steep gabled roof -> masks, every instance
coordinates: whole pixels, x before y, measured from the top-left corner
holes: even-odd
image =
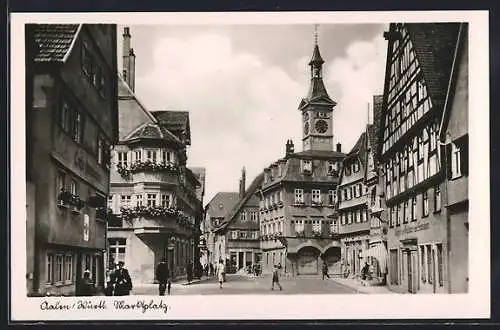
[[[65,62],[71,51],[82,26],[81,24],[36,24],[33,32],[34,40],[38,45],[38,52],[34,59],[37,62]]]
[[[410,23],[405,24],[416,53],[427,87],[428,92],[432,99],[433,103],[443,104],[446,97],[447,89],[453,61],[455,47],[457,39],[460,23]]]
[[[191,171],[197,178],[201,186],[196,189],[196,193],[198,200],[202,201],[205,191],[205,185],[206,169],[203,167],[188,167]]]
[[[245,192],[245,194],[241,197],[236,205],[232,209],[226,217],[225,221],[215,231],[220,231],[226,229],[231,223],[235,221],[239,212],[245,205],[255,194],[259,188],[263,181],[264,173],[260,173],[252,182],[249,187]],[[256,228],[259,228],[258,223],[254,223]],[[252,223],[250,220],[248,224]]]
[[[182,140],[185,139],[187,145],[190,145],[190,141],[191,137],[190,133],[189,112],[187,111],[179,111],[161,110],[159,111],[152,111],[153,116],[163,125],[170,131]]]
[[[123,138],[123,142],[130,142],[134,140],[163,140],[176,143],[182,146],[182,143],[176,136],[171,133],[164,127],[160,125],[153,123],[143,123]]]
[[[207,213],[212,217],[221,218],[225,218],[227,215],[237,203],[239,199],[239,192],[218,192],[211,200],[207,205]]]
[[[410,40],[415,50],[416,57],[435,111],[439,111],[436,115],[441,116],[447,93],[447,89],[453,61],[460,23],[406,23],[402,25],[408,30]],[[384,120],[387,110],[388,94],[391,64],[391,59],[393,40],[389,40],[387,47],[387,53],[385,73],[384,92],[384,98],[382,108],[383,113],[380,118],[379,123],[380,127],[377,139],[378,143],[376,155],[377,159],[381,154],[382,148]],[[396,30],[397,24],[391,22],[387,36],[391,39],[393,34]]]

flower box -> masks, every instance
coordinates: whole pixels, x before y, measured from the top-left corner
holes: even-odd
[[[67,208],[72,204],[73,198],[72,194],[70,192],[63,190],[62,189],[58,196],[58,206]]]
[[[305,236],[305,232],[303,231],[297,231],[296,233],[295,231],[295,236],[299,238],[304,238]]]
[[[316,238],[320,238],[322,237],[322,233],[318,231],[313,231],[312,234],[313,237]]]

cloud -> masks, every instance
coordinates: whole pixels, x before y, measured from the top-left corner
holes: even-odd
[[[373,95],[382,94],[383,88],[385,68],[386,48],[386,43],[382,36],[378,36],[371,41],[364,42],[356,41],[350,44],[346,49],[345,56],[335,58],[326,68],[326,86],[338,93],[336,100],[338,104],[334,113],[334,129],[335,139],[343,144],[344,151],[348,151],[353,146],[360,134],[365,128],[367,121],[367,113],[368,103],[370,103],[370,111],[372,111],[373,99]],[[353,134],[353,132],[358,132],[358,134]]]
[[[207,167],[206,188],[206,202],[218,191],[237,191],[241,167],[246,166],[248,181],[252,180],[263,168],[284,155],[285,143],[288,138],[293,138],[297,146],[300,133],[300,118],[297,108],[300,98],[307,90],[307,81],[299,83],[293,80],[282,68],[264,63],[257,54],[235,51],[229,38],[223,35],[208,32],[196,34],[184,39],[164,38],[157,41],[152,55],[154,69],[137,76],[137,93],[150,110],[170,109],[190,111],[192,142],[189,152],[188,164]]]

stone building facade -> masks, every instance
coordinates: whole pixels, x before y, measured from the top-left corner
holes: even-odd
[[[388,48],[384,91],[383,108],[378,139],[378,157],[383,167],[383,178],[385,202],[387,206],[389,227],[387,235],[388,249],[388,285],[392,290],[411,293],[440,292],[449,292],[449,276],[455,270],[449,269],[450,235],[445,202],[446,188],[446,169],[444,148],[439,136],[439,129],[445,108],[452,105],[448,96],[450,78],[452,74],[460,27],[459,23],[413,24],[392,23],[384,35],[388,42]],[[462,93],[457,93],[458,97],[463,97]],[[458,117],[461,110],[457,110]]]
[[[26,25],[27,57],[26,102],[27,124],[27,189],[28,199],[27,248],[28,294],[74,295],[84,270],[89,270],[95,285],[102,287],[104,282],[104,253],[106,246],[106,224],[105,209],[109,186],[109,148],[118,138],[118,120],[116,78],[116,26],[107,24]]]
[[[460,26],[455,52],[454,64],[452,68],[450,92],[447,96],[447,106],[444,111],[440,129],[440,139],[445,146],[446,151],[444,165],[446,169],[446,179],[444,185],[444,204],[448,228],[448,285],[447,290],[451,293],[468,293],[469,246],[468,241],[469,222],[468,218],[469,214],[468,182],[469,176],[468,164],[469,160],[468,109],[468,27],[466,23]]]
[[[199,168],[192,170],[187,167],[186,148],[191,144],[190,137],[189,112],[179,111],[147,111],[134,92],[135,55],[130,45],[130,29],[126,27],[123,34],[124,69],[118,80],[119,90],[118,100],[119,114],[119,140],[114,147],[111,164],[111,185],[108,205],[111,214],[109,222],[108,240],[107,245],[109,264],[124,261],[132,276],[134,282],[151,283],[155,281],[155,268],[162,258],[167,258],[169,269],[173,277],[185,275],[187,263],[195,258],[202,211],[201,200],[204,183],[200,182]]]
[[[336,104],[329,96],[324,85],[322,75],[322,66],[324,62],[320,55],[319,46],[315,43],[310,64],[310,87],[306,98],[302,99],[299,106],[302,118],[303,132],[302,144],[303,151],[295,153],[293,141],[287,141],[285,156],[264,169],[264,176],[259,195],[261,199],[260,206],[260,217],[262,260],[262,268],[265,273],[272,270],[273,265],[280,263],[284,268],[285,272],[293,274],[316,274],[320,271],[322,262],[333,264],[340,260],[340,244],[338,240],[338,224],[332,213],[336,200],[336,191],[342,160],[345,156],[340,149],[340,143],[333,151],[333,111]]]
[[[366,157],[368,141],[368,135],[366,131],[361,134],[353,148],[346,156],[343,161],[342,170],[337,188],[338,205],[337,214],[340,226],[339,230],[342,253],[343,265],[349,265],[351,275],[360,274],[364,259],[363,253],[369,249],[370,222],[368,216],[368,207],[367,192],[365,182]],[[370,124],[366,130],[372,129]]]
[[[240,184],[240,189],[237,203],[229,212],[221,224],[214,230],[215,238],[215,247],[217,260],[223,259],[228,273],[234,273],[260,263],[261,257],[259,227],[259,198],[256,194],[263,178],[263,174],[259,174],[245,191],[245,170],[243,169]]]
[[[205,207],[204,218],[202,225],[202,231],[206,246],[206,256],[205,261],[209,264],[216,264],[220,259],[225,260],[224,252],[225,250],[225,241],[219,241],[220,244],[216,244],[216,237],[215,230],[223,224],[229,213],[236,205],[239,199],[239,192],[217,192],[215,195]]]

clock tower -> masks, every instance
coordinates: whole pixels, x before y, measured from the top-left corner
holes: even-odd
[[[299,108],[302,114],[303,136],[303,151],[313,150],[326,151],[333,151],[333,121],[332,119],[333,109],[337,103],[329,97],[323,82],[322,71],[322,66],[324,62],[320,54],[319,47],[317,41],[317,32],[315,28],[315,40],[312,58],[309,63],[311,77],[309,90],[306,98],[303,98],[300,103]]]

